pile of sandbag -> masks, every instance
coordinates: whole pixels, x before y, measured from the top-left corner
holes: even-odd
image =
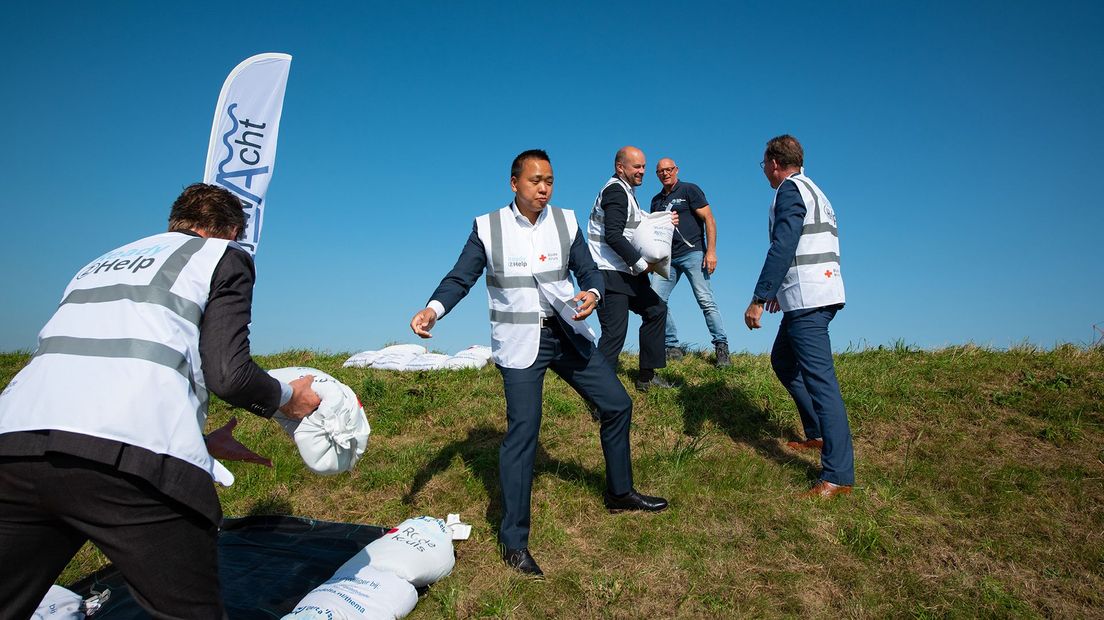
[[[455,556],[452,543],[454,536],[452,527],[439,519],[423,516],[406,520],[383,536],[369,544],[337,569],[332,577],[307,594],[283,620],[352,620],[356,619],[391,620],[404,617],[416,607],[418,596],[416,588],[427,586],[450,574],[455,564]]]
[[[317,410],[302,420],[291,420],[278,411],[272,416],[294,440],[307,467],[317,474],[328,475],[351,470],[364,453],[371,430],[361,403],[352,389],[325,372],[313,368],[301,367],[289,367],[270,370],[269,374],[282,382],[287,383],[307,375],[314,375],[314,380],[311,386],[321,399],[321,403]]]
[[[490,346],[474,345],[454,355],[431,353],[423,346],[412,344],[399,344],[389,346],[377,351],[363,351],[352,356],[343,363],[345,367],[371,368],[386,370],[409,371],[446,370],[468,368],[481,368],[487,365],[492,356]]]
[[[669,277],[672,238],[675,230],[670,211],[660,211],[655,213],[645,214],[639,225],[628,238],[631,244],[639,251],[646,262],[651,263],[661,263],[652,270],[665,278]]]

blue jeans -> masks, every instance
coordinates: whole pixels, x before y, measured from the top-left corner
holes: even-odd
[[[671,292],[683,275],[689,281],[696,300],[703,313],[713,344],[728,344],[721,315],[714,300],[710,282],[710,276],[702,266],[705,254],[701,251],[692,251],[671,260],[670,280],[654,274],[651,281],[652,287],[664,302],[668,301]],[[672,314],[669,310],[666,321],[665,343],[666,347],[678,347],[679,343],[676,326]]]

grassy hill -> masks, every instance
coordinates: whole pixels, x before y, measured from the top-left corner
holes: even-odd
[[[670,498],[672,509],[656,515],[608,514],[602,506],[603,469],[597,429],[575,392],[550,373],[546,383],[543,427],[534,486],[531,549],[549,577],[544,583],[523,580],[500,564],[495,541],[500,508],[497,483],[497,450],[506,426],[500,376],[492,366],[479,371],[406,373],[340,368],[345,356],[296,351],[258,359],[265,368],[304,364],[327,371],[357,390],[374,429],[367,453],[353,473],[323,478],[309,473],[279,426],[238,410],[238,438],[275,461],[274,469],[231,463],[239,482],[221,492],[226,515],[286,513],[323,519],[389,525],[413,515],[458,512],[474,526],[472,540],[457,543],[457,570],[429,590],[409,618],[476,617],[555,618],[782,617],[1104,617],[1104,351],[1064,346],[1051,351],[1023,348],[1002,352],[969,346],[924,352],[901,346],[838,354],[837,367],[854,434],[858,481],[854,495],[827,502],[795,499],[817,476],[817,458],[788,451],[784,443],[800,433],[796,411],[762,355],[734,355],[732,368],[719,370],[697,354],[672,364],[663,374],[682,383],[675,389],[634,395],[632,447],[638,489]],[[61,581],[71,581],[100,566],[103,557],[87,546],[68,568]],[[25,354],[0,354],[0,384],[5,384],[28,358]],[[212,407],[210,429],[227,421],[233,412],[218,401]],[[625,355],[621,366],[635,369],[636,358]],[[633,369],[620,377],[629,386]]]

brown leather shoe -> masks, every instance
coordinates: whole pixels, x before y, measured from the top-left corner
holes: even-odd
[[[852,486],[846,485],[837,485],[824,480],[820,480],[808,490],[799,494],[800,497],[810,498],[816,497],[828,499],[838,495],[846,495],[852,493]]]
[[[810,439],[803,441],[793,441],[787,442],[786,446],[791,449],[796,450],[817,450],[819,451],[823,449],[823,440],[819,438],[815,439]]]

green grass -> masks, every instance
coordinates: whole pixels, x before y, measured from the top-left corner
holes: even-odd
[[[608,514],[602,507],[603,469],[598,432],[581,399],[550,373],[545,386],[545,415],[533,489],[532,551],[549,576],[545,583],[526,582],[501,565],[494,539],[499,515],[497,452],[505,427],[500,375],[491,367],[479,371],[404,373],[340,368],[346,356],[294,351],[258,359],[265,368],[304,364],[329,372],[358,391],[374,429],[367,453],[354,472],[332,477],[311,475],[277,425],[214,402],[209,428],[239,417],[238,438],[275,461],[272,469],[231,462],[239,482],[220,492],[226,515],[283,513],[390,526],[412,515],[458,512],[474,526],[472,540],[458,543],[455,573],[429,589],[409,618],[438,618],[1021,617],[1104,617],[1104,351],[1063,346],[1047,351],[1024,346],[1001,352],[969,345],[927,352],[902,343],[837,354],[837,367],[854,434],[858,484],[853,496],[824,503],[794,498],[817,477],[817,459],[783,447],[800,432],[796,412],[763,355],[734,355],[732,368],[716,370],[705,356],[689,355],[662,372],[681,386],[640,395],[631,389],[632,370],[620,375],[635,400],[631,441],[638,489],[670,498],[672,509],[656,515]],[[87,546],[64,572],[61,582],[71,581],[102,565],[103,557]],[[0,354],[0,378],[4,385],[27,360],[27,353]],[[622,366],[635,369],[635,358],[625,355]]]

